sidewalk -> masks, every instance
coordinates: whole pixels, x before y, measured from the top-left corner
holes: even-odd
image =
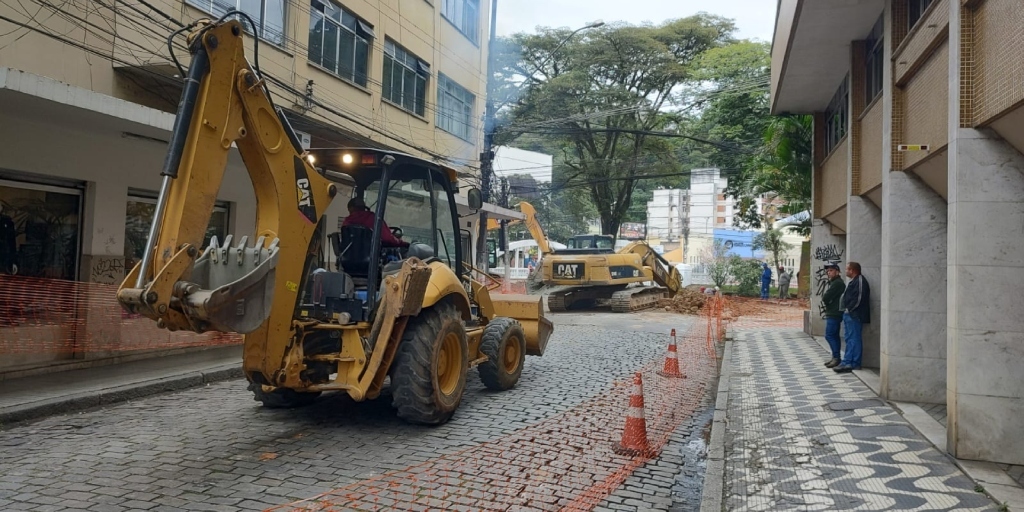
[[[835,373],[822,365],[827,355],[816,341],[795,328],[735,329],[735,340],[726,344],[701,511],[738,510],[999,510],[999,505],[988,496],[975,490],[977,484],[958,466],[861,380],[861,375]]]
[[[163,392],[189,388],[216,381],[241,378],[242,346],[235,345],[182,354],[111,365],[0,381],[0,426],[54,414],[71,412]]]

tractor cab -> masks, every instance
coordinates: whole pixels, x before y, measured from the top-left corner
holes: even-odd
[[[463,253],[465,233],[460,234],[455,197],[458,176],[455,171],[406,154],[376,149],[310,149],[305,157],[323,176],[344,187],[350,197],[342,196],[335,200],[348,206],[347,216],[337,231],[326,234],[335,261],[332,269],[325,261],[317,261],[320,267],[312,273],[306,287],[305,302],[318,319],[337,318],[340,313],[347,313],[353,321],[367,320],[381,294],[380,287],[384,277],[397,272],[406,258],[415,257],[427,263],[439,261],[453,270],[462,269],[471,256]],[[474,189],[470,194],[470,207],[479,208],[479,193]],[[327,298],[335,299],[336,308],[327,304]]]
[[[614,238],[608,235],[576,235],[567,240],[566,244],[566,248],[555,251],[556,253],[565,254],[598,254],[613,253],[615,243]]]

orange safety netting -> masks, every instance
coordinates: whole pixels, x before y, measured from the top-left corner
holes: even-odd
[[[664,447],[673,431],[693,415],[701,404],[717,373],[716,346],[720,338],[724,300],[716,298],[709,301],[687,330],[677,338],[678,364],[686,379],[657,375],[664,365],[664,357],[659,357],[638,370],[643,379],[645,434],[649,448],[633,456],[616,454],[616,443],[626,444],[624,436],[635,438],[638,433],[624,430],[633,384],[632,379],[624,379],[607,391],[565,412],[502,437],[402,469],[357,482],[312,498],[269,510],[335,511],[341,510],[591,510],[602,502],[636,470]],[[669,336],[666,332],[665,347],[669,346]]]
[[[233,344],[241,343],[242,339],[239,334],[174,332],[158,328],[155,322],[139,315],[132,315],[122,309],[116,299],[117,285],[112,285],[3,275],[0,279],[0,354],[14,354],[119,352]]]

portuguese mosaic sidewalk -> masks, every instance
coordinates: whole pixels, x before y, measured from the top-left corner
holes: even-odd
[[[815,340],[791,324],[742,319],[734,325],[725,351],[701,511],[824,510],[1001,510],[947,455],[941,452],[890,405],[883,401],[854,374],[838,374],[822,366],[826,354]]]

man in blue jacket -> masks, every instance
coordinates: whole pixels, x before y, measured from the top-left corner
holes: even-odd
[[[763,268],[761,279],[761,300],[767,300],[769,296],[769,291],[772,278],[772,272],[770,268],[766,262],[762,262]]]
[[[861,367],[862,347],[862,325],[870,322],[870,288],[867,281],[861,273],[861,265],[856,262],[849,262],[846,267],[846,275],[850,280],[846,287],[842,300],[844,336],[846,343],[846,350],[841,364],[833,368],[834,372],[843,373],[850,372]]]

